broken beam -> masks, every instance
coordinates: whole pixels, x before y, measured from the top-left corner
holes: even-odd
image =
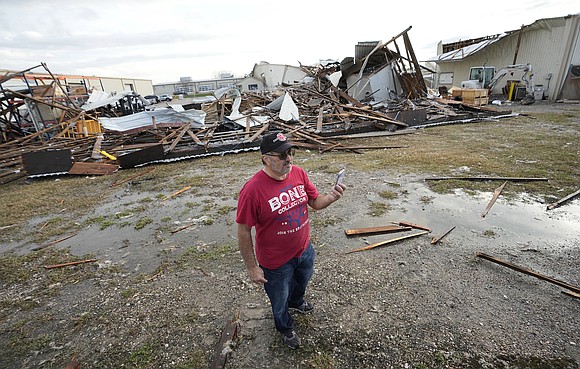
[[[494,204],[506,185],[507,183],[507,181],[495,190],[493,195],[492,198],[488,204],[486,208],[482,214],[482,217],[485,217],[491,208]]]
[[[110,187],[113,187],[121,184],[132,180],[138,177],[142,176],[155,170],[155,168],[150,168],[150,169],[144,172],[136,174],[130,177],[123,180],[117,181],[110,185]]]
[[[542,275],[530,269],[521,267],[486,254],[479,252],[476,255],[479,257],[498,264],[504,266],[522,273],[530,275],[539,279],[544,280],[562,287],[572,291],[580,295],[580,288],[554,278]]]
[[[435,244],[442,240],[442,239],[450,233],[455,229],[455,226],[454,226],[442,235],[439,237],[433,237],[431,243],[431,244]]]
[[[430,232],[431,230],[429,227],[423,226],[413,223],[404,221],[399,221],[401,222],[391,222],[400,226],[410,227],[412,228],[424,230]]]
[[[404,227],[392,225],[393,226],[384,226],[372,227],[353,229],[348,229],[344,231],[347,236],[364,235],[390,233],[404,231],[409,231],[413,229],[410,227]]]
[[[547,206],[547,210],[551,210],[562,205],[563,204],[568,201],[579,195],[580,195],[580,190],[579,190],[575,192],[571,194],[570,194],[563,198],[555,202],[550,204]]]
[[[51,242],[47,244],[37,247],[32,249],[32,251],[37,251],[53,245],[59,243],[75,236],[77,235],[75,234],[68,236]]]
[[[187,191],[193,187],[191,186],[187,186],[183,188],[163,198],[162,201],[164,201],[170,198],[172,198],[182,193]]]
[[[214,355],[214,359],[212,363],[209,368],[212,369],[224,369],[228,358],[236,344],[238,334],[239,322],[239,313],[236,313],[234,320],[230,321],[224,328],[219,342],[216,348]]]
[[[429,233],[428,231],[424,231],[422,232],[413,234],[400,237],[393,239],[388,240],[379,242],[369,245],[356,249],[346,252],[347,254],[356,252],[360,251],[364,251],[368,250],[388,244],[399,241],[423,235]]]
[[[85,259],[87,260],[83,260],[65,263],[59,264],[42,266],[46,269],[52,269],[64,267],[69,266],[79,265],[80,264],[92,262],[95,262],[99,259]]]
[[[517,182],[532,181],[548,181],[548,178],[531,178],[509,177],[479,177],[429,177],[424,180],[469,180],[475,181],[496,180]]]

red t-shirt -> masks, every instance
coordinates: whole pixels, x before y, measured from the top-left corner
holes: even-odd
[[[301,255],[308,245],[310,238],[310,227],[308,215],[308,201],[316,198],[319,194],[316,188],[311,182],[304,170],[293,165],[286,179],[280,181],[270,177],[262,170],[255,174],[242,188],[239,195],[236,222],[247,226],[256,228],[255,247],[257,260],[260,265],[269,269],[276,269],[293,258]]]

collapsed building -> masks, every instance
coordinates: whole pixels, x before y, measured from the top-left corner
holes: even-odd
[[[345,145],[343,139],[348,138],[411,133],[417,128],[443,124],[476,121],[492,116],[511,116],[511,111],[488,107],[480,101],[459,101],[444,99],[427,88],[422,72],[434,72],[419,64],[409,38],[410,27],[385,42],[362,42],[355,46],[355,56],[341,61],[328,61],[315,66],[299,66],[305,77],[295,83],[285,83],[274,90],[241,92],[233,87],[216,90],[211,98],[186,104],[153,105],[139,95],[130,91],[112,94],[95,91],[85,96],[78,96],[56,78],[47,86],[24,83],[20,89],[9,88],[7,82],[15,79],[26,82],[29,69],[0,77],[0,183],[6,183],[20,178],[63,174],[108,174],[120,169],[207,156],[258,150],[261,136],[271,131],[281,131],[290,136],[297,146],[323,152],[346,150],[357,152],[371,147]]]

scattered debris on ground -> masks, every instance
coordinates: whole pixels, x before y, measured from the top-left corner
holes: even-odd
[[[211,155],[220,155],[258,149],[261,136],[269,131],[283,131],[301,147],[324,152],[343,150],[358,152],[376,147],[343,145],[340,140],[345,138],[414,133],[416,128],[442,124],[471,122],[494,117],[511,116],[511,111],[494,107],[487,107],[479,100],[470,101],[466,96],[463,101],[449,100],[429,92],[421,75],[421,66],[416,59],[406,29],[386,43],[365,45],[367,54],[352,60],[315,66],[300,66],[309,77],[294,85],[282,86],[274,91],[255,91],[242,94],[237,89],[225,88],[214,92],[214,98],[205,102],[180,105],[153,106],[144,98],[130,91],[110,95],[101,91],[84,91],[64,85],[49,70],[45,64],[0,77],[0,183],[5,183],[24,177],[70,174],[83,175],[107,175],[117,170],[155,163],[182,160]],[[27,74],[42,66],[49,77],[45,79],[31,79]],[[387,72],[398,77],[378,86],[376,79]],[[21,81],[18,89],[11,87],[14,81]]]

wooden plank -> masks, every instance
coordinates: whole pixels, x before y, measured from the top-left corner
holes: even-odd
[[[482,217],[485,217],[491,208],[494,204],[504,188],[507,183],[507,181],[500,186],[501,187],[496,188],[492,197],[486,208],[482,214]]]
[[[442,240],[442,239],[450,233],[455,229],[455,226],[454,226],[442,235],[439,237],[433,237],[431,243],[431,244],[435,244]]]
[[[371,249],[382,246],[399,241],[403,240],[420,236],[429,233],[428,231],[425,231],[417,233],[400,237],[393,239],[388,240],[379,242],[369,245],[356,249],[346,252],[346,254],[362,251],[370,250]]]
[[[239,324],[239,312],[235,318],[226,325],[223,330],[221,335],[220,340],[216,348],[214,355],[214,359],[209,368],[212,369],[224,369],[228,358],[230,354],[233,350],[236,344]]]
[[[536,178],[514,177],[493,177],[477,176],[472,177],[428,177],[424,180],[451,180],[484,181],[492,180],[497,181],[508,181],[515,182],[536,181],[548,181],[548,178],[542,178],[544,177]]]
[[[51,242],[47,244],[37,247],[32,249],[32,251],[37,251],[53,245],[61,242],[68,239],[73,237],[77,235],[75,234],[68,236]]]
[[[432,230],[428,227],[424,226],[409,222],[404,221],[400,221],[400,222],[394,224],[398,224],[400,226],[412,227],[412,228],[424,230],[429,232]]]
[[[266,123],[247,141],[252,142],[266,130],[269,128],[269,123]]]
[[[183,125],[185,126],[179,129],[180,131],[176,138],[174,139],[169,148],[165,150],[165,153],[171,152],[173,150],[183,137],[187,131],[189,125]]]
[[[319,113],[317,119],[317,123],[315,133],[319,134],[322,130],[323,122],[324,111],[324,107],[322,105],[319,109]]]
[[[580,293],[578,293],[566,290],[563,290],[562,293],[563,293],[570,296],[580,299]]]
[[[580,195],[580,190],[579,190],[575,192],[571,194],[570,194],[563,198],[555,202],[550,204],[547,206],[547,210],[551,210],[555,208],[560,206],[566,202],[574,198],[579,195]]]
[[[180,194],[187,191],[193,187],[191,186],[187,186],[183,188],[163,198],[162,201],[164,201],[170,198],[172,198],[179,195]]]
[[[68,173],[74,175],[108,175],[114,173],[119,169],[119,165],[100,163],[75,162],[71,168]]]
[[[192,129],[188,129],[187,132],[187,133],[194,141],[196,143],[199,145],[204,146],[203,142],[190,130]]]
[[[144,172],[139,173],[132,176],[123,180],[117,181],[111,184],[110,187],[113,187],[129,181],[133,179],[137,178],[153,171],[156,168],[150,168],[150,169]]]
[[[364,149],[371,150],[395,149],[403,148],[407,148],[410,146],[338,146],[338,144],[335,145],[324,150],[323,151],[323,152],[331,149],[334,150],[360,150]]]
[[[498,264],[504,266],[522,273],[530,275],[539,279],[544,280],[559,286],[580,294],[580,288],[575,286],[551,277],[546,276],[536,272],[528,268],[521,267],[486,254],[485,253],[477,252],[476,256]]]
[[[347,236],[364,235],[380,234],[398,232],[405,231],[409,231],[413,229],[410,227],[403,227],[395,225],[391,225],[387,226],[369,227],[363,228],[351,229],[347,229],[344,231]]]
[[[48,265],[42,266],[46,269],[51,269],[60,268],[68,266],[72,266],[86,263],[95,262],[99,259],[85,259],[87,260],[82,260],[78,261],[65,263],[52,265]]]

